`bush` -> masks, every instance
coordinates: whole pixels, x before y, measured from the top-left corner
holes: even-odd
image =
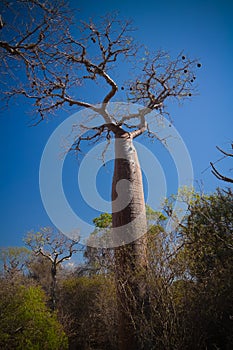
[[[67,338],[65,334],[57,320],[56,315],[51,313],[47,307],[45,301],[45,296],[43,292],[40,288],[33,286],[26,287],[21,285],[15,285],[3,279],[0,294],[0,307],[1,311],[0,326],[0,349],[37,350],[61,350],[68,349],[68,345]]]

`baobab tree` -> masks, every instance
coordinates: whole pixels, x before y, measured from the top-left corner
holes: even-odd
[[[146,304],[146,290],[143,275],[147,268],[146,245],[147,226],[142,178],[139,161],[132,141],[141,134],[157,137],[159,136],[152,133],[147,119],[152,110],[161,115],[166,114],[169,101],[176,100],[181,101],[192,96],[195,91],[196,69],[202,65],[180,52],[173,60],[167,52],[161,51],[151,54],[145,49],[137,45],[132,37],[133,29],[131,21],[121,21],[117,15],[109,15],[97,21],[81,22],[81,27],[75,26],[72,22],[71,10],[61,1],[52,2],[35,0],[24,1],[18,0],[13,4],[6,0],[2,5],[2,18],[0,46],[2,71],[4,79],[3,92],[8,103],[13,97],[21,95],[32,101],[33,110],[37,118],[33,124],[41,122],[60,108],[68,108],[73,111],[78,107],[87,108],[102,117],[102,123],[90,129],[83,135],[76,138],[73,148],[79,151],[84,141],[96,141],[105,138],[108,143],[112,138],[115,142],[115,160],[112,184],[112,227],[119,234],[121,243],[114,250],[115,260],[116,282],[119,306],[119,349],[139,349],[140,345],[137,335],[138,328],[136,317],[138,310],[144,310]],[[125,95],[130,103],[136,103],[142,106],[135,112],[126,111],[121,115],[113,115],[108,108],[110,102],[116,100],[120,90],[124,90]],[[102,97],[100,101],[86,101],[85,96],[81,98],[84,84],[90,89],[92,85],[101,84]],[[120,67],[124,64],[135,73],[129,81],[122,83],[122,77],[119,82],[113,70]],[[126,235],[131,238],[131,243],[124,245]],[[139,238],[133,241],[133,237]]]

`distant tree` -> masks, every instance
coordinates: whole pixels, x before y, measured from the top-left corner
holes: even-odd
[[[0,323],[0,349],[7,349],[30,350],[32,349],[59,350],[68,349],[68,345],[67,338],[61,326],[58,322],[54,313],[53,316],[46,306],[46,300],[44,294],[39,287],[31,286],[25,286],[17,284],[13,285],[6,280],[1,280],[0,299],[0,308],[1,312]]]
[[[51,306],[54,311],[56,307],[57,297],[56,291],[57,289],[57,272],[62,263],[70,259],[76,252],[80,251],[80,247],[77,242],[70,239],[64,235],[60,232],[54,232],[53,228],[46,227],[48,228],[43,228],[38,232],[29,232],[26,236],[24,240],[27,246],[29,246],[36,255],[42,257],[47,260],[50,265],[51,281],[50,293],[51,299]]]
[[[29,264],[32,257],[32,254],[30,250],[25,247],[7,247],[5,248],[0,248],[0,260],[2,264],[2,271],[5,277],[10,277],[12,278],[17,276],[18,275],[23,275],[25,271],[27,271],[28,264]]]
[[[133,140],[144,133],[151,137],[159,137],[152,133],[148,117],[151,111],[156,111],[162,115],[167,113],[166,107],[169,102],[175,100],[181,101],[192,96],[195,91],[195,68],[202,65],[182,53],[173,59],[168,53],[161,51],[151,55],[147,49],[139,49],[131,35],[133,28],[129,21],[123,22],[116,16],[108,16],[96,23],[91,20],[87,23],[82,22],[82,29],[78,30],[71,25],[72,19],[71,13],[62,1],[51,2],[31,0],[27,1],[19,0],[13,4],[9,1],[3,2],[0,49],[3,77],[4,75],[3,92],[8,100],[20,94],[33,102],[34,110],[39,116],[39,122],[62,107],[84,107],[93,112],[93,116],[98,115],[102,117],[102,122],[90,130],[83,122],[78,126],[87,133],[83,135],[78,132],[73,148],[79,152],[84,141],[96,141],[105,137],[107,144],[113,139],[115,143],[115,161],[112,185],[112,228],[119,232],[114,252],[116,271],[116,282],[119,304],[119,315],[120,349],[134,349],[139,347],[137,340],[137,330],[131,315],[143,306],[146,289],[144,278],[135,278],[147,269],[147,224],[141,170]],[[104,83],[102,98],[98,106],[81,98],[77,91],[87,81],[89,86],[99,82]],[[116,96],[121,87],[130,103],[141,103],[142,107],[134,112],[128,110],[112,113],[109,109],[109,104]],[[123,84],[114,78],[113,67],[117,63],[122,64],[124,59],[132,58],[130,64],[134,69],[135,78]],[[132,294],[137,305],[129,313],[124,311],[130,309]],[[139,238],[125,246],[126,236]],[[118,193],[116,186],[124,182],[124,188]],[[10,83],[5,84],[8,75]],[[123,203],[129,203],[125,208]]]

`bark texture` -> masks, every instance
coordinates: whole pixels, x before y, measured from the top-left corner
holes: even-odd
[[[119,347],[120,350],[141,349],[140,341],[138,335],[140,324],[140,312],[143,311],[146,304],[146,296],[145,271],[147,267],[146,238],[147,225],[146,218],[142,176],[136,150],[133,145],[133,137],[129,134],[124,132],[120,134],[115,134],[115,160],[114,173],[112,187],[112,219],[113,229],[117,229],[122,241],[122,245],[115,248],[115,271],[118,301],[119,315],[119,338],[120,342]]]

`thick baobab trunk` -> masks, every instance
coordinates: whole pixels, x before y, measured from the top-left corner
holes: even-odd
[[[138,335],[139,329],[140,315],[143,311],[146,304],[146,292],[145,273],[147,265],[147,259],[146,248],[147,250],[146,237],[147,225],[146,218],[142,176],[136,150],[133,145],[132,137],[127,132],[120,135],[115,134],[115,163],[112,190],[112,220],[113,230],[117,230],[121,238],[122,245],[115,248],[115,272],[119,314],[119,350],[126,350],[141,349]]]

